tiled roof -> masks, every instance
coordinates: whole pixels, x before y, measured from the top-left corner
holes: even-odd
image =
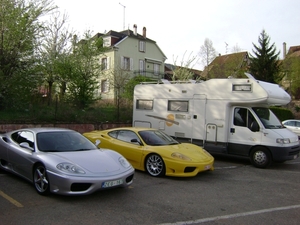
[[[247,68],[249,64],[248,53],[246,52],[237,52],[239,53],[234,53],[230,54],[222,55],[217,56],[204,70],[201,76],[208,78],[226,78],[230,76],[239,77],[243,77],[244,73]]]
[[[296,52],[299,52],[300,50],[300,46],[291,46],[289,49],[288,54],[292,54]]]

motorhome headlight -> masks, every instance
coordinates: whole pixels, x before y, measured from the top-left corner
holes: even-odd
[[[276,142],[280,144],[289,144],[290,143],[290,139],[288,138],[280,138],[276,139]]]
[[[186,161],[190,161],[192,160],[188,157],[180,153],[176,152],[175,152],[171,154],[172,157],[178,159],[184,160]]]

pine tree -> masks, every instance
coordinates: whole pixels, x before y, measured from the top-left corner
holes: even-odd
[[[250,53],[250,62],[251,60],[249,71],[250,69],[250,72],[256,79],[273,83],[277,82],[280,69],[278,61],[280,52],[276,52],[276,48],[274,44],[274,42],[270,47],[270,38],[264,29],[261,33],[259,39],[258,37],[259,46],[253,44],[254,48],[253,52],[254,56],[253,57]]]

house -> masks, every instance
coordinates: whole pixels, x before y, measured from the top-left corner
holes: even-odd
[[[178,66],[166,63],[165,64],[165,70],[164,79],[170,80],[177,79],[176,74],[174,78],[174,71],[183,69],[187,71],[192,75],[191,79],[195,80],[199,80],[202,79],[201,76],[202,71],[200,70]]]
[[[103,99],[115,99],[117,95],[128,80],[139,75],[145,76],[154,80],[160,79],[164,77],[164,70],[165,68],[164,63],[167,58],[155,41],[148,38],[146,34],[146,27],[143,27],[141,35],[137,31],[137,25],[133,25],[133,31],[128,29],[120,32],[112,31],[112,30],[104,34],[97,33],[94,38],[103,38],[103,46],[108,49],[99,59],[101,66],[102,73],[99,81],[101,85],[98,95]]]
[[[239,52],[237,53],[233,53],[224,55],[220,55],[215,58],[204,70],[200,76],[206,79],[217,78],[224,78],[233,77],[237,78],[242,77],[244,76],[244,72],[246,72],[248,67],[250,63],[248,52]]]
[[[281,61],[282,68],[281,72],[283,78],[281,84],[295,99],[300,99],[300,81],[299,77],[300,73],[300,46],[291,46],[288,51],[287,53],[286,50],[286,44],[284,41],[283,46],[283,58]]]

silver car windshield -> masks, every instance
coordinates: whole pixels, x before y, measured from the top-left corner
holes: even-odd
[[[57,132],[41,132],[37,134],[37,144],[39,151],[48,152],[55,152],[76,151],[84,151],[89,150],[96,149],[96,146],[90,141],[86,138],[80,134],[76,132],[59,132],[55,131]]]
[[[279,129],[284,128],[280,121],[279,120],[271,110],[267,108],[259,107],[253,107],[252,109],[263,124],[266,129]]]
[[[157,130],[144,130],[146,131],[142,131],[138,132],[141,137],[147,145],[154,145],[152,146],[159,145],[169,145],[180,144],[170,136],[161,131]]]

